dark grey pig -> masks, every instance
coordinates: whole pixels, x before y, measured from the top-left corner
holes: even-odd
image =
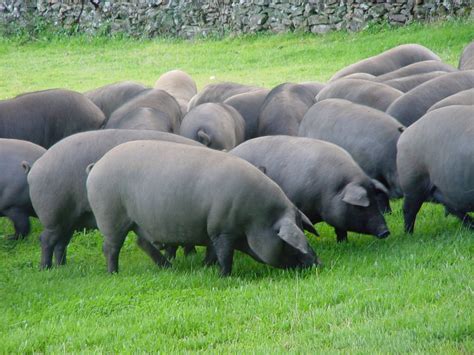
[[[474,41],[473,41],[465,47],[461,55],[458,67],[459,67],[460,70],[473,70],[474,68]]]
[[[429,108],[439,101],[460,91],[474,88],[474,70],[468,70],[458,72],[448,73],[439,77],[426,82],[407,92],[392,103],[386,112],[406,126],[411,125],[426,113]]]
[[[66,260],[66,248],[72,236],[74,231],[86,228],[95,228],[96,224],[87,199],[85,182],[87,177],[85,170],[88,165],[97,161],[108,151],[117,145],[130,141],[143,139],[154,140],[163,140],[192,145],[200,145],[198,143],[176,135],[161,132],[130,130],[99,130],[101,131],[87,132],[74,135],[63,140],[52,147],[34,164],[28,176],[31,200],[34,208],[44,228],[40,238],[42,251],[41,267],[46,268],[51,267],[53,250],[55,255],[57,264],[64,264]],[[140,245],[145,248],[148,246],[140,241]]]
[[[315,138],[333,143],[343,148],[350,153],[367,175],[379,182],[388,189],[390,198],[402,197],[402,193],[399,184],[396,166],[397,142],[404,127],[397,121],[388,115],[378,110],[365,106],[352,103],[346,100],[336,99],[329,99],[317,103],[306,114],[300,126],[299,136]],[[384,212],[389,210],[384,189],[379,187],[381,207]]]
[[[453,95],[449,96],[444,99],[439,101],[435,105],[431,106],[427,112],[443,107],[455,105],[474,105],[474,88],[466,90],[460,91]]]
[[[98,129],[102,126],[105,117],[101,110],[91,101],[80,93],[68,90],[54,89],[24,94],[12,99],[0,101],[0,138],[9,138],[29,141],[47,148],[65,137],[79,132]]]
[[[384,84],[360,79],[339,79],[329,84],[318,94],[316,98],[318,102],[328,99],[344,99],[359,104],[364,105],[383,111],[387,109],[393,101],[403,95],[401,91]]]
[[[184,118],[180,130],[180,135],[199,142],[210,148],[220,150],[229,150],[241,143],[244,139],[245,131],[245,122],[239,112],[229,105],[220,103],[205,103],[193,108]]]
[[[335,227],[338,242],[347,240],[347,231],[352,231],[374,235],[380,238],[386,237],[389,233],[384,218],[377,207],[376,196],[376,185],[360,168],[348,153],[336,145],[318,140],[307,138],[283,136],[269,136],[253,139],[245,142],[234,149],[229,153],[244,159],[263,170],[266,174],[280,186],[292,202],[304,213],[308,216],[312,223],[324,221]]]
[[[439,57],[427,48],[417,44],[406,44],[395,47],[380,54],[360,61],[341,70],[334,74],[330,81],[346,76],[353,73],[368,73],[377,76],[393,71],[416,62],[431,60],[440,60]]]
[[[398,152],[397,163],[400,182],[405,198],[403,208],[405,228],[408,233],[413,233],[416,216],[424,201],[432,200],[443,204],[448,212],[460,218],[467,227],[474,228],[474,221],[466,213],[474,211],[474,106],[459,106],[442,107],[426,114],[403,133],[398,143]]]
[[[418,62],[402,67],[398,69],[376,77],[376,81],[385,81],[394,79],[398,79],[414,75],[424,74],[438,71],[445,72],[452,72],[457,71],[457,69],[448,64],[442,62],[438,60],[427,60]]]
[[[441,76],[442,75],[446,74],[446,72],[438,71],[434,71],[436,72],[432,72],[412,75],[395,79],[391,79],[383,82],[383,84],[390,86],[404,93],[409,91],[414,88],[428,81]]]
[[[243,160],[222,152],[164,142],[141,141],[125,143],[113,149],[94,165],[87,180],[87,191],[89,200],[100,230],[104,236],[104,250],[109,272],[117,272],[119,253],[128,232],[132,229],[142,238],[153,244],[178,244],[211,245],[219,263],[222,277],[231,273],[234,250],[240,250],[260,261],[280,268],[309,267],[316,263],[316,257],[303,232],[303,219],[310,225],[309,220],[290,202],[281,189],[258,169]],[[154,260],[157,264],[168,265],[167,259],[162,256]]]
[[[31,203],[25,170],[47,151],[43,148],[30,142],[13,139],[0,139],[0,217],[8,217],[13,223],[15,232],[11,239],[17,239],[22,238],[27,236],[30,230],[29,216],[36,216]]]
[[[240,113],[245,122],[245,140],[253,138],[257,136],[258,125],[258,121],[261,107],[266,97],[270,90],[266,89],[262,89],[244,93],[235,95],[225,100],[224,103],[233,107]]]
[[[140,129],[150,129],[166,127],[168,132],[173,133],[179,132],[179,128],[182,116],[181,110],[179,105],[175,98],[165,91],[158,89],[154,89],[143,92],[114,111],[107,122],[105,128],[116,129],[128,129],[140,127]]]
[[[183,71],[179,70],[173,70],[165,73],[159,77],[155,84],[154,88],[164,90],[174,97],[177,101],[180,106],[183,115],[187,113],[187,107],[190,101],[197,93],[197,88],[196,84],[194,80],[190,75]]]
[[[261,108],[258,126],[258,136],[273,135],[297,135],[299,125],[304,115],[308,110],[316,101],[312,91],[303,85],[290,83],[284,83],[272,89],[265,99]]]
[[[107,119],[108,119],[113,111],[147,89],[143,84],[130,81],[123,81],[100,87],[96,89],[85,92],[84,95],[97,105],[102,111]]]
[[[235,95],[243,93],[261,89],[261,88],[230,82],[220,82],[222,83],[211,84],[207,85],[204,89],[192,98],[188,105],[188,111],[197,106],[204,103],[222,103],[228,98]]]

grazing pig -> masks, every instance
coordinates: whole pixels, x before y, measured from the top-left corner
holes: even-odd
[[[307,267],[316,264],[316,257],[303,232],[303,219],[313,229],[309,221],[288,199],[280,188],[259,170],[243,160],[222,152],[164,142],[142,141],[125,143],[113,149],[94,165],[87,180],[87,191],[89,200],[100,230],[104,236],[104,250],[109,272],[117,272],[119,253],[128,232],[132,230],[142,238],[153,244],[212,245],[223,277],[231,274],[234,249],[240,250],[260,261],[280,268]],[[163,256],[156,254],[153,259],[156,264],[165,266],[169,264]]]
[[[403,125],[408,126],[412,124],[425,114],[429,108],[439,101],[458,92],[465,90],[474,88],[474,70],[468,70],[458,72],[448,73],[439,77],[426,82],[420,85],[401,96],[390,105],[386,112],[403,124]]]
[[[340,79],[329,84],[318,94],[316,98],[318,102],[328,99],[344,99],[359,104],[371,107],[384,112],[390,104],[404,93],[385,84],[359,79]]]
[[[148,89],[144,85],[130,81],[123,81],[121,82],[115,83],[103,86],[96,89],[85,92],[84,95],[97,105],[102,111],[107,119],[109,118],[113,111],[135,97]]]
[[[42,268],[49,268],[52,263],[52,256],[53,250],[58,265],[66,263],[66,249],[74,231],[86,228],[95,228],[96,224],[87,199],[85,182],[87,177],[85,170],[88,165],[97,161],[108,151],[114,147],[125,142],[144,139],[151,140],[163,140],[192,145],[201,145],[198,143],[179,136],[167,133],[149,131],[129,130],[101,130],[73,135],[59,142],[48,150],[33,166],[28,175],[28,180],[32,204],[44,228],[40,238],[41,242],[42,254],[41,264]]]
[[[427,60],[418,62],[402,67],[398,69],[376,77],[376,81],[382,81],[380,82],[396,79],[398,79],[414,75],[424,74],[441,71],[442,72],[452,72],[457,71],[457,69],[448,64],[442,62],[438,60]]]
[[[228,98],[235,95],[243,93],[261,89],[261,88],[230,82],[224,82],[220,83],[212,84],[207,85],[204,89],[192,98],[188,105],[188,112],[194,107],[204,103],[222,103]]]
[[[406,44],[395,47],[380,54],[360,61],[338,71],[329,81],[332,81],[354,73],[368,73],[377,76],[390,72],[417,62],[431,60],[441,60],[438,56],[425,47],[415,44]]]
[[[225,100],[224,103],[233,107],[240,113],[245,122],[245,140],[253,138],[257,136],[258,132],[258,121],[261,107],[264,101],[270,90],[266,89],[262,89],[244,93],[235,95]]]
[[[424,201],[432,200],[443,204],[448,212],[460,218],[467,227],[474,228],[474,223],[467,213],[474,211],[474,106],[463,106],[459,105],[440,108],[428,113],[415,123],[406,129],[399,139],[397,161],[400,183],[405,196],[403,208],[405,228],[408,233],[413,233],[416,216]]]
[[[409,91],[414,88],[422,84],[427,81],[431,80],[440,76],[446,74],[446,72],[438,71],[434,71],[436,72],[432,72],[412,75],[395,79],[391,79],[383,82],[383,84],[390,86],[395,89],[399,90],[404,93]]]
[[[161,130],[162,127],[169,128],[165,131],[172,133],[178,133],[182,115],[180,107],[176,99],[164,90],[156,89],[146,91],[129,101],[113,112],[106,124],[105,128],[112,129],[129,129],[139,127],[142,129],[148,129],[152,130],[156,127]]]
[[[272,89],[267,96],[264,101],[261,108],[258,125],[258,136],[273,135],[291,135],[296,136],[298,131],[299,125],[304,115],[308,110],[316,101],[312,91],[303,85],[290,83],[284,83]]]
[[[8,217],[13,223],[15,232],[11,239],[19,239],[25,237],[29,234],[30,228],[29,216],[36,216],[31,204],[26,176],[24,169],[28,169],[29,164],[32,164],[47,151],[43,148],[30,142],[13,139],[0,139],[0,169],[2,173],[0,175],[0,217]]]
[[[347,150],[366,174],[382,184],[387,189],[391,198],[401,197],[402,193],[399,185],[396,164],[396,145],[403,128],[400,123],[388,115],[378,110],[339,99],[329,99],[317,103],[307,112],[300,126],[299,136],[315,138],[330,142]],[[380,192],[379,201],[384,212],[390,210],[384,188],[376,184],[376,186]]]
[[[24,94],[12,99],[0,101],[0,138],[9,138],[30,141],[47,149],[58,141],[68,136],[79,132],[98,129],[102,126],[105,117],[101,110],[91,101],[81,94],[73,91],[60,89],[54,89]]]
[[[374,235],[380,238],[386,238],[389,234],[384,218],[377,207],[376,196],[376,184],[364,173],[348,153],[336,145],[319,140],[307,138],[283,136],[268,136],[254,139],[245,142],[234,149],[229,153],[246,160],[260,169],[280,186],[292,202],[304,213],[308,216],[312,223],[324,221],[335,227],[338,242],[347,240],[347,231],[352,231]]]
[[[474,68],[474,41],[473,41],[465,47],[461,55],[458,67],[461,70],[473,70]]]
[[[183,115],[187,113],[187,107],[189,102],[197,93],[197,87],[195,82],[190,75],[183,71],[179,70],[173,70],[162,74],[156,82],[154,88],[164,90],[174,97],[177,101],[180,106]]]
[[[241,143],[244,139],[245,131],[245,122],[239,112],[229,105],[220,103],[205,103],[193,108],[184,118],[180,130],[180,135],[199,142],[210,148],[220,150],[229,150]]]
[[[452,95],[447,97],[444,99],[439,101],[435,104],[429,108],[428,112],[443,107],[455,105],[474,105],[474,88],[470,89],[464,90]]]

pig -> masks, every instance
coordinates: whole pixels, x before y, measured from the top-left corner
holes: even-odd
[[[423,203],[430,200],[443,204],[448,212],[460,218],[464,225],[472,229],[474,228],[474,220],[466,213],[474,211],[474,144],[474,106],[460,105],[454,105],[437,109],[427,113],[422,118],[406,129],[399,139],[398,148],[397,164],[400,182],[404,195],[403,213],[406,232],[413,233],[416,217]]]
[[[258,121],[261,107],[264,101],[270,90],[266,89],[261,89],[253,91],[239,94],[232,96],[224,101],[224,103],[233,107],[240,113],[245,122],[245,140],[253,138],[257,136],[258,132]]]
[[[461,70],[474,70],[474,41],[472,41],[464,48],[460,58],[458,68]]]
[[[324,140],[340,146],[348,152],[360,166],[365,173],[380,184],[376,184],[376,190],[380,193],[378,197],[382,212],[389,212],[390,208],[388,203],[387,196],[391,198],[398,198],[403,195],[399,184],[396,163],[396,157],[397,153],[396,146],[401,133],[404,129],[403,125],[388,115],[378,110],[366,106],[355,104],[346,100],[336,99],[329,99],[317,103],[307,112],[300,126],[299,136]]]
[[[442,72],[453,72],[457,71],[457,69],[448,64],[444,63],[439,60],[428,60],[416,62],[393,71],[377,76],[375,80],[382,82],[395,79],[398,79],[414,75],[424,74],[441,71]]]
[[[189,102],[197,93],[197,87],[195,82],[190,75],[183,71],[179,70],[173,70],[162,74],[156,82],[154,88],[164,90],[174,97],[177,101],[181,109],[183,115],[187,114],[187,107]]]
[[[394,101],[404,94],[401,91],[384,84],[360,79],[340,79],[327,85],[324,89],[320,91],[316,98],[318,102],[328,99],[344,99],[359,104],[368,106],[384,112],[390,105]]]
[[[101,110],[91,101],[83,95],[77,92],[61,89],[52,89],[24,94],[12,99],[0,101],[0,138],[6,138],[24,140],[40,145],[46,149],[65,137],[79,132],[99,129],[103,124],[105,117]]]
[[[281,136],[265,136],[246,141],[228,153],[243,159],[260,168],[269,177],[279,185],[291,201],[314,223],[325,221],[335,228],[338,242],[347,241],[347,231],[374,235],[381,239],[388,236],[389,232],[383,216],[377,207],[376,194],[377,184],[369,178],[346,151],[334,144],[315,139],[299,137]]]
[[[429,108],[427,112],[443,107],[455,105],[474,105],[474,88],[466,90],[460,91],[439,101]]]
[[[222,82],[220,83],[210,84],[206,86],[203,90],[194,96],[190,101],[188,105],[188,112],[194,107],[204,103],[221,103],[230,97],[239,94],[261,89],[260,87],[251,86],[230,82]]]
[[[132,129],[138,127],[141,129],[155,129],[162,130],[163,127],[167,128],[166,132],[173,133],[178,133],[182,116],[181,110],[179,105],[175,98],[165,91],[158,89],[154,89],[143,92],[120,107],[115,111],[111,115],[104,128],[113,129]]]
[[[380,54],[360,61],[342,69],[332,76],[330,82],[354,73],[366,73],[378,76],[388,73],[417,62],[431,60],[440,61],[440,58],[430,50],[418,44],[405,44],[393,48]]]
[[[297,135],[299,125],[304,115],[315,102],[315,98],[312,91],[303,85],[290,83],[284,83],[274,88],[269,92],[264,101],[261,108],[258,125],[258,136],[273,135]]]
[[[245,137],[245,122],[239,112],[231,106],[221,103],[205,103],[193,108],[184,118],[180,130],[180,135],[197,141],[210,148],[220,150],[229,150],[242,142]]]
[[[109,151],[91,168],[87,180],[87,194],[99,228],[104,236],[104,251],[109,273],[117,272],[119,253],[128,232],[132,230],[152,244],[178,244],[211,245],[219,264],[221,276],[231,275],[234,250],[240,250],[261,262],[280,268],[309,267],[317,264],[317,259],[303,232],[303,223],[313,228],[309,220],[288,199],[281,189],[258,169],[243,160],[225,153],[202,148],[163,142],[142,141],[125,143]],[[168,267],[169,263],[162,255],[153,259],[156,264]]]
[[[3,172],[0,175],[0,217],[7,217],[13,222],[15,233],[8,238],[13,239],[21,239],[27,236],[30,230],[30,225],[29,216],[36,217],[36,215],[31,204],[25,170],[46,152],[45,148],[30,142],[13,139],[0,139],[0,170]]]
[[[96,228],[96,223],[87,199],[86,188],[86,174],[85,170],[88,165],[97,161],[108,151],[117,145],[125,142],[144,139],[151,140],[163,140],[192,145],[201,146],[196,142],[173,134],[150,131],[105,129],[99,131],[87,132],[74,135],[63,140],[52,147],[34,164],[27,177],[30,191],[31,202],[44,228],[40,237],[42,253],[41,262],[41,268],[48,268],[52,266],[53,250],[57,265],[66,264],[66,250],[74,231],[81,230],[85,228],[90,229]],[[139,241],[139,245],[146,247],[146,243]]]
[[[390,86],[395,89],[399,90],[404,93],[409,91],[414,88],[428,81],[438,77],[442,75],[446,74],[446,72],[438,71],[433,72],[425,73],[408,76],[395,79],[392,79],[382,82],[386,85]]]
[[[148,89],[142,84],[131,81],[123,81],[100,87],[96,89],[85,92],[84,95],[92,101],[97,106],[101,109],[105,116],[106,120],[109,118],[112,112],[127,102]]]
[[[448,73],[437,78],[428,81],[420,85],[401,96],[390,105],[386,112],[403,124],[403,125],[408,126],[414,123],[426,113],[429,108],[439,101],[460,91],[474,88],[474,70],[468,70],[456,72]]]

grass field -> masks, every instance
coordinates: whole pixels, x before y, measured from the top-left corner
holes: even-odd
[[[27,240],[15,242],[0,236],[0,353],[23,352],[210,351],[221,352],[386,353],[474,353],[473,282],[474,233],[463,229],[456,219],[444,216],[441,206],[425,205],[419,215],[414,236],[403,234],[401,202],[394,202],[394,213],[387,218],[392,234],[386,241],[351,233],[347,244],[336,244],[332,229],[322,224],[317,227],[322,237],[311,237],[311,243],[325,264],[324,268],[301,271],[282,271],[259,264],[239,253],[235,260],[233,277],[219,279],[217,268],[202,268],[203,249],[195,256],[186,258],[180,253],[171,270],[158,270],[135,245],[133,235],[128,238],[121,254],[121,273],[112,277],[106,273],[99,232],[77,233],[70,246],[67,266],[39,272],[39,222],[34,220],[33,232]],[[258,36],[211,41],[188,42],[163,40],[143,41],[76,38],[22,43],[15,40],[0,39],[0,98],[6,98],[27,91],[56,87],[65,87],[81,91],[119,80],[137,80],[150,85],[165,71],[178,67],[190,73],[201,88],[215,78],[271,87],[285,81],[327,80],[335,71],[351,63],[399,44],[416,42],[431,48],[450,64],[457,65],[461,48],[474,38],[474,22],[449,22],[441,24],[415,25],[394,30],[374,30],[356,34],[336,33],[318,37],[298,34]],[[0,234],[12,233],[12,226],[4,218],[0,222]]]

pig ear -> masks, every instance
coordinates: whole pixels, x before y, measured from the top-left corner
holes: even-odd
[[[372,179],[372,181],[375,187],[375,189],[384,193],[387,195],[389,195],[389,192],[385,186],[379,181],[375,179]]]
[[[313,224],[305,214],[301,211],[299,211],[299,212],[303,226],[304,229],[317,236],[319,236],[319,235]]]
[[[268,232],[262,231],[250,233],[247,236],[247,241],[250,248],[258,257],[261,260],[265,263],[272,265],[276,265],[278,262],[278,256],[274,251],[281,249],[281,242],[276,236],[273,231]]]
[[[308,243],[306,237],[304,234],[297,226],[294,222],[288,219],[285,219],[280,227],[278,234],[279,237],[288,244],[305,254],[309,254]]]
[[[211,144],[211,140],[210,136],[203,130],[201,129],[197,132],[198,140],[199,142],[206,146],[208,146]]]
[[[347,203],[352,205],[364,207],[368,207],[370,204],[367,194],[367,190],[361,186],[354,183],[350,183],[344,188],[343,196],[342,200]]]

